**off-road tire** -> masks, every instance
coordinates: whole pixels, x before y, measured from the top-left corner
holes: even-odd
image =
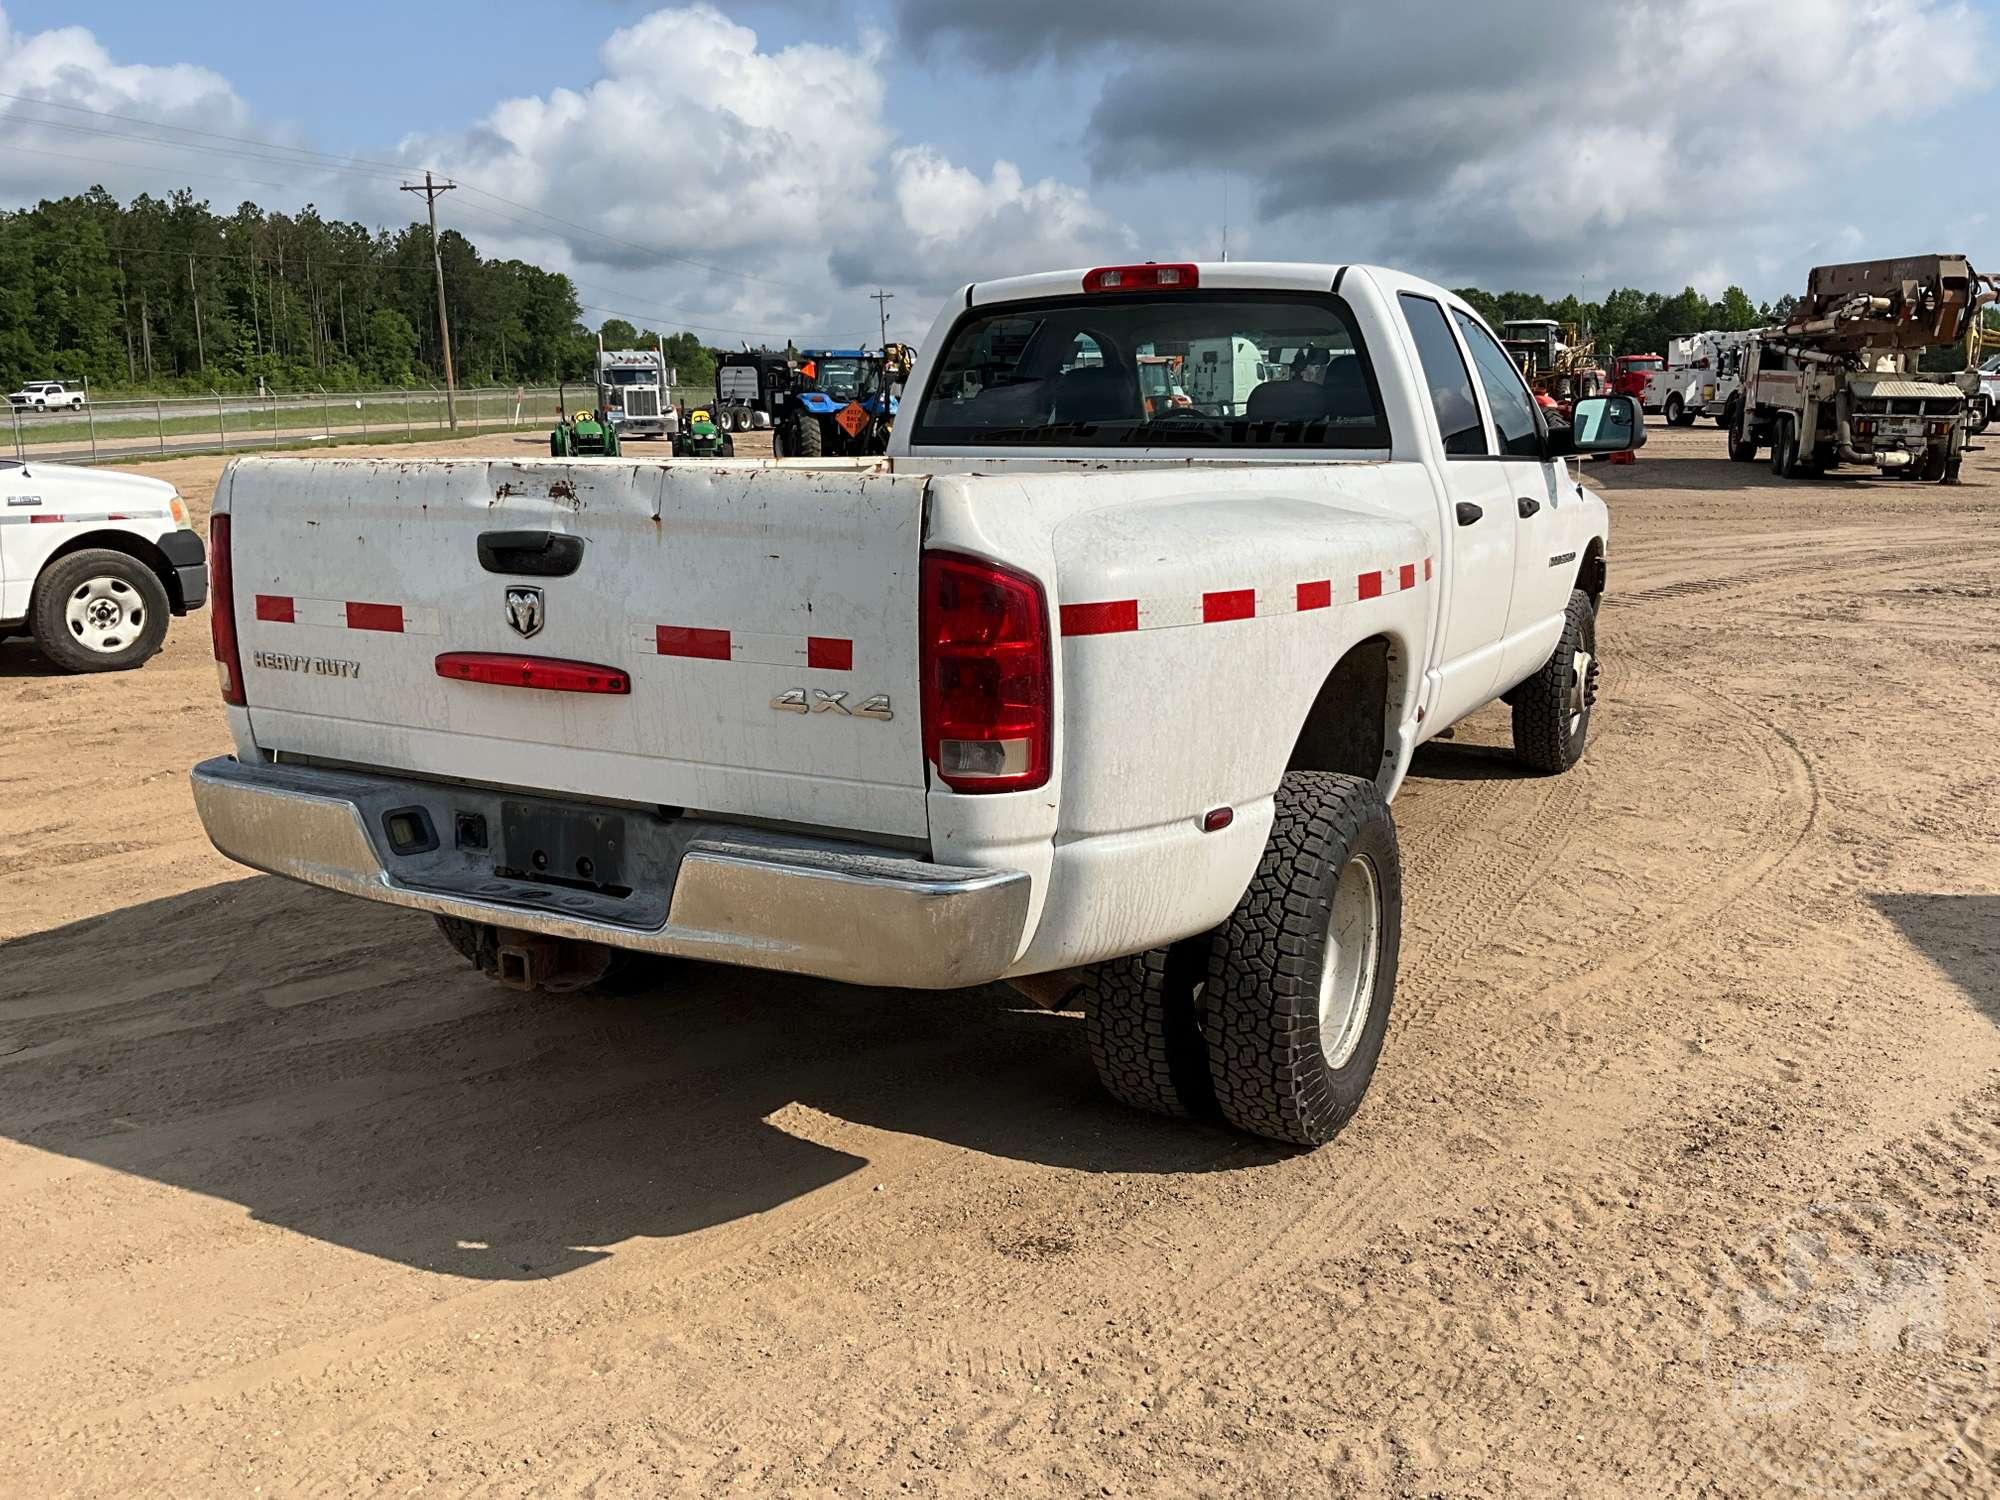
[[[726,432],[721,435],[720,455],[725,458],[732,458],[736,455],[732,436]]]
[[[1206,976],[1207,943],[1198,939],[1094,965],[1085,973],[1082,996],[1091,1059],[1104,1089],[1120,1102],[1134,1108],[1181,1118],[1205,1118],[1216,1112],[1207,1049],[1198,1024],[1197,998]]]
[[[1295,770],[1281,778],[1272,832],[1252,881],[1234,912],[1213,935],[1201,1015],[1216,1103],[1224,1118],[1238,1129],[1283,1142],[1314,1147],[1332,1139],[1358,1109],[1379,1060],[1396,979],[1402,897],[1399,851],[1390,811],[1373,781],[1337,773]],[[1376,929],[1373,970],[1365,977],[1366,1008],[1344,1062],[1333,1067],[1322,1048],[1319,997],[1322,966],[1329,944],[1333,897],[1344,870],[1355,860],[1365,861],[1374,874]]]
[[[803,458],[817,458],[824,455],[824,436],[820,422],[809,414],[802,413],[792,424],[794,442],[791,446],[793,456]]]
[[[1517,757],[1530,768],[1550,775],[1573,767],[1584,755],[1600,669],[1595,640],[1596,612],[1586,592],[1573,590],[1567,603],[1563,632],[1551,657],[1535,675],[1513,690],[1512,704],[1514,745]],[[1579,655],[1586,657],[1580,681],[1578,674]]]
[[[95,547],[70,554],[49,565],[37,579],[29,609],[29,626],[40,651],[62,670],[72,673],[119,671],[139,667],[158,652],[166,636],[171,606],[165,586],[149,566],[126,553]],[[92,650],[73,635],[67,616],[71,595],[99,580],[112,580],[122,594],[134,596],[139,617],[128,644],[115,651]]]

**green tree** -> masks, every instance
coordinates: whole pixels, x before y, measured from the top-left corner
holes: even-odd
[[[380,307],[371,314],[368,324],[369,363],[375,375],[383,381],[400,384],[410,382],[413,377],[413,364],[418,344],[418,336],[406,317],[394,308]]]

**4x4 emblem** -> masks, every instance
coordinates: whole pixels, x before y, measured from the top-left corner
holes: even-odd
[[[505,592],[505,611],[508,624],[516,633],[524,638],[532,637],[542,629],[545,619],[543,592],[538,586],[508,587]]]
[[[889,721],[893,716],[889,696],[885,694],[872,695],[851,709],[846,702],[849,692],[794,688],[774,696],[769,703],[774,710],[803,714],[818,714],[831,713]]]

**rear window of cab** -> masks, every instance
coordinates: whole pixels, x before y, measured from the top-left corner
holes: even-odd
[[[972,309],[959,321],[931,375],[910,437],[914,445],[942,447],[1059,447],[1239,449],[1387,449],[1390,440],[1376,377],[1347,303],[1330,293],[1183,291],[1085,295]]]

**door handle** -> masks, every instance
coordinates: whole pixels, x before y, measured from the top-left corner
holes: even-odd
[[[1473,525],[1483,517],[1483,508],[1472,502],[1461,501],[1456,504],[1456,522],[1461,526]]]
[[[1540,510],[1540,501],[1529,497],[1520,497],[1517,501],[1519,514],[1522,519],[1530,518]]]

